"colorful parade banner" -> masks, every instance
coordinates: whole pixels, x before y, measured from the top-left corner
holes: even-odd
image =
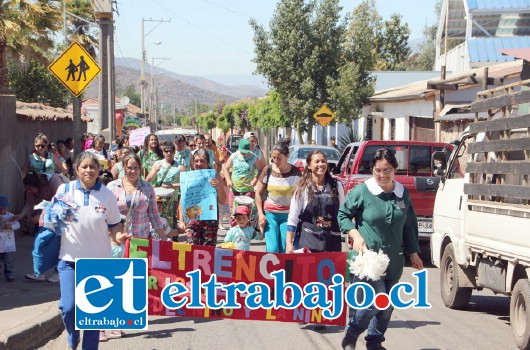
[[[338,298],[344,298],[335,291],[344,291],[344,283],[336,284],[333,291],[324,289],[337,282],[339,275],[343,277],[346,269],[347,252],[333,253],[281,254],[225,249],[164,241],[133,238],[127,242],[126,256],[133,258],[148,258],[148,315],[155,315],[212,318],[226,318],[246,320],[259,320],[289,322],[299,322],[342,326],[345,324],[347,307],[334,310],[336,314],[332,319],[324,317],[327,313],[320,308],[306,306],[312,303],[318,298],[329,298],[328,306],[330,310],[340,303]],[[269,294],[263,295],[261,299],[281,299],[278,285],[273,281],[278,271],[285,272],[284,295],[288,303],[293,300],[288,284],[300,286],[305,292],[310,293],[303,305],[291,308],[257,308],[249,307],[250,286],[247,292],[237,294],[237,301],[243,306],[234,308],[220,308],[196,307],[199,301],[203,302],[215,299],[218,303],[229,299],[228,292],[214,288],[215,293],[207,294],[211,289],[204,287],[216,277],[217,286],[229,287],[237,284],[270,286]],[[190,300],[177,308],[167,307],[168,302],[167,295],[173,295],[175,302],[184,300],[183,295],[177,296],[177,286],[184,290],[185,285],[189,292],[184,296]],[[321,288],[320,294],[308,287],[319,284]],[[198,276],[203,280],[199,283],[194,279]],[[188,302],[194,299],[195,307]]]
[[[182,207],[185,222],[189,222],[195,220],[217,220],[217,190],[209,184],[209,180],[215,178],[215,170],[211,169],[206,169],[202,170],[197,170],[180,173],[180,183]]]

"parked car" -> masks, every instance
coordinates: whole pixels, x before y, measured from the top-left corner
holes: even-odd
[[[228,150],[230,155],[238,150],[240,140],[243,138],[243,135],[237,134],[231,134],[233,135],[229,135],[226,142],[226,147]]]
[[[317,149],[322,151],[325,155],[328,161],[328,165],[331,171],[336,167],[340,157],[338,150],[331,146],[313,145],[294,145],[289,147],[289,155],[288,162],[303,171],[306,165],[306,159],[309,153]]]
[[[407,188],[411,197],[418,219],[418,225],[420,240],[428,241],[433,232],[432,221],[434,202],[440,178],[434,175],[431,168],[431,156],[435,151],[452,150],[452,145],[434,142],[383,140],[372,140],[360,142],[350,143],[343,152],[337,166],[331,173],[343,184],[346,193],[357,185],[365,181],[372,176],[371,162],[376,151],[384,147],[394,150],[398,163],[395,179]]]

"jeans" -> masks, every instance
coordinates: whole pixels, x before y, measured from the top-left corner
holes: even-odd
[[[287,223],[288,213],[276,213],[265,211],[265,215],[267,220],[267,223],[264,228],[264,233],[266,245],[266,251],[276,253],[285,253],[286,245],[286,241]]]
[[[65,328],[68,334],[67,340],[70,347],[76,349],[79,343],[80,335],[80,331],[75,330],[75,262],[60,260],[57,267],[59,274],[61,298],[60,297],[59,307]],[[83,350],[97,350],[99,345],[99,330],[85,330],[82,339],[83,340],[82,347]]]
[[[384,335],[387,329],[394,308],[390,305],[386,310],[380,310],[372,305],[366,309],[352,310],[349,322],[346,328],[346,336],[355,339],[368,328],[368,332],[365,338],[367,347],[372,346],[379,345],[385,340]],[[381,293],[388,293],[393,286],[399,282],[399,280],[387,280],[381,279],[377,281],[362,279],[352,275],[351,278],[351,283],[359,282],[363,282],[367,283],[373,287],[376,294]],[[363,289],[357,289],[357,300],[363,301]]]
[[[11,252],[8,252],[4,253],[0,253],[0,261],[2,261],[4,266],[4,273],[6,278],[13,276],[13,253]]]

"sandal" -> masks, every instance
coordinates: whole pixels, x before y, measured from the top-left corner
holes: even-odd
[[[125,333],[123,331],[117,330],[110,330],[109,333],[108,338],[121,338]]]
[[[101,330],[99,334],[99,342],[104,342],[108,341],[108,339],[104,330]]]

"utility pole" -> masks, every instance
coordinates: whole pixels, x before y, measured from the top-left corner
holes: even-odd
[[[103,129],[109,128],[110,140],[105,140],[110,144],[115,137],[115,103],[114,80],[114,67],[113,44],[113,23],[112,0],[94,0],[95,16],[98,22],[100,28],[99,45],[100,50],[98,60],[102,71],[99,80],[99,115],[97,116],[99,123],[95,123],[99,126],[98,133]]]
[[[156,112],[155,97],[155,74],[156,74],[154,70],[155,68],[155,60],[170,60],[170,58],[166,57],[154,57],[153,55],[152,59],[151,68],[151,78],[150,99],[149,110],[150,116],[149,120],[153,131],[156,131],[158,128]]]
[[[145,65],[147,57],[146,58],[145,37],[148,35],[159,25],[163,22],[170,22],[171,19],[166,20],[162,19],[156,20],[150,19],[146,19],[142,18],[141,23],[141,48],[142,52],[141,59],[142,57],[141,64],[141,74],[140,78],[141,88],[141,114],[145,117],[146,110],[145,105],[147,94],[147,84],[145,74]],[[158,24],[146,34],[144,34],[144,22],[158,22]]]

